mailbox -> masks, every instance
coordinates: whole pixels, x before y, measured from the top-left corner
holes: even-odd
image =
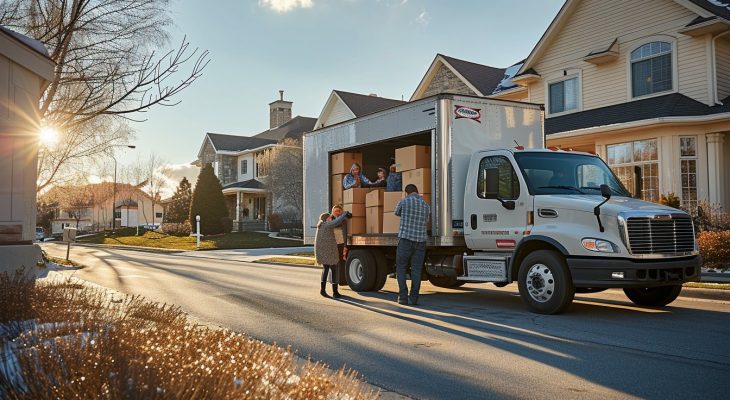
[[[69,227],[65,227],[63,231],[63,241],[66,242],[71,242],[76,240],[76,235],[77,229],[75,228]]]

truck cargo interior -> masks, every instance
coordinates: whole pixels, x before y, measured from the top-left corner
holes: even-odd
[[[344,151],[353,152],[358,152],[362,154],[362,168],[363,172],[370,180],[374,181],[377,177],[377,170],[382,167],[388,169],[391,163],[391,158],[395,156],[395,150],[399,148],[415,145],[421,145],[432,146],[431,139],[431,131],[423,132],[404,137],[400,137],[355,148],[347,149]]]

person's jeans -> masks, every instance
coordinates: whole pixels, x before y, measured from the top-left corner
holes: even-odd
[[[321,280],[322,284],[327,282],[328,273],[331,272],[332,276],[332,283],[334,284],[338,284],[338,276],[337,269],[338,269],[337,265],[323,265]]]
[[[406,279],[406,272],[410,263],[411,288],[410,295],[411,301],[417,301],[420,289],[422,269],[425,257],[426,242],[416,242],[406,239],[401,238],[398,243],[396,255],[396,267],[397,279],[399,287],[399,301],[405,301],[408,297],[408,289]]]

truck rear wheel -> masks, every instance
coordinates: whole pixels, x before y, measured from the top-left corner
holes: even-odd
[[[387,259],[381,251],[372,251],[372,255],[375,261],[376,265],[376,275],[375,279],[374,284],[371,290],[376,292],[381,290],[384,286],[387,280],[388,276],[388,266]]]
[[[543,314],[555,314],[564,311],[572,302],[575,292],[570,274],[564,260],[560,254],[549,250],[538,250],[527,255],[520,265],[518,276],[518,285],[520,294],[523,300],[533,312]]]
[[[454,288],[462,286],[467,282],[465,281],[458,281],[456,277],[440,276],[429,276],[429,282],[435,286],[439,287],[448,288]]]
[[[370,253],[365,250],[351,250],[348,255],[346,270],[347,283],[351,289],[357,292],[362,292],[371,290],[374,286],[377,272],[377,267],[375,261]]]
[[[679,295],[682,289],[682,285],[672,285],[670,286],[666,286],[647,288],[625,288],[624,292],[631,301],[637,305],[657,307],[667,305],[673,302]]]

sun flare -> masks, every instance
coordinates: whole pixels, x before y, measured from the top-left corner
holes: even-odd
[[[52,145],[57,143],[59,134],[54,128],[50,127],[43,127],[40,132],[39,138],[42,143],[46,145]]]

